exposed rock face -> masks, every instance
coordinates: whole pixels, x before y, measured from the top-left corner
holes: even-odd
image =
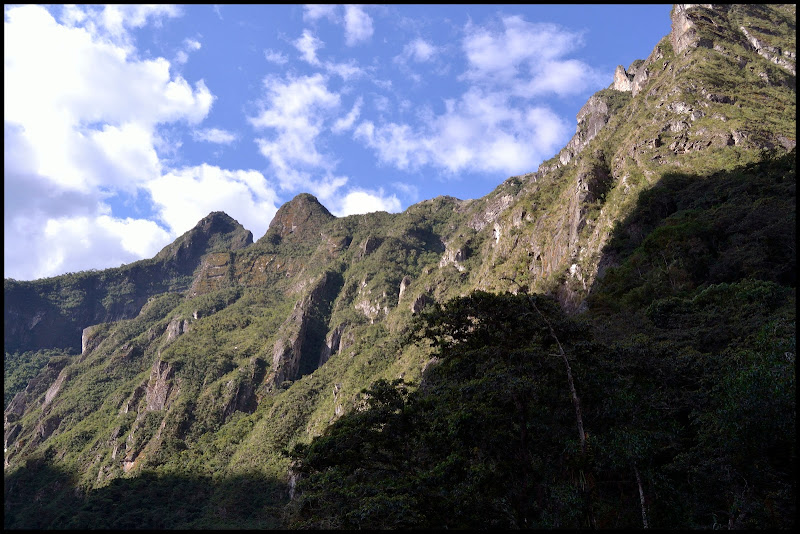
[[[159,411],[164,409],[169,394],[172,386],[171,381],[173,370],[172,365],[168,363],[156,360],[152,367],[149,381],[146,388],[145,397],[145,406],[147,411]]]
[[[189,292],[191,296],[195,296],[213,291],[230,285],[233,275],[232,271],[231,254],[228,252],[206,254],[202,259],[199,272],[195,277]]]
[[[763,57],[789,72],[796,77],[796,52],[788,50],[784,51],[777,47],[771,46],[750,33],[744,26],[740,26],[739,28],[757,53]]]
[[[412,314],[416,314],[422,311],[426,305],[430,302],[430,298],[425,294],[420,294],[412,303],[410,307]]]
[[[168,325],[166,329],[167,337],[166,341],[168,342],[177,339],[180,335],[189,330],[189,321],[185,320],[180,317],[174,317]]]
[[[696,12],[698,8],[711,9],[715,6],[711,4],[676,4],[673,9],[672,14],[672,30],[669,37],[673,48],[676,54],[680,54],[692,47],[701,46],[707,48],[712,48],[713,44],[709,39],[700,37],[696,28],[695,17],[703,16]]]
[[[58,377],[48,389],[45,393],[45,395],[42,406],[44,407],[51,403],[52,401],[61,389],[62,386],[69,376],[67,367],[60,372]]]
[[[85,356],[87,352],[92,351],[102,340],[97,334],[98,331],[101,325],[92,325],[83,329],[83,333],[81,335],[81,354]]]
[[[451,248],[448,243],[445,246],[445,251],[439,263],[439,267],[441,268],[451,264],[455,266],[460,271],[464,271],[464,267],[460,264],[467,258],[468,254],[464,247]]]
[[[479,231],[489,224],[493,223],[498,217],[502,213],[512,204],[514,197],[507,194],[505,195],[498,195],[491,198],[484,208],[475,214],[470,220],[469,225],[472,229]]]
[[[614,75],[614,79],[613,83],[612,88],[619,91],[625,91],[629,92],[632,90],[632,86],[633,76],[628,74],[624,67],[620,64],[616,69]]]
[[[398,302],[401,300],[406,290],[412,281],[410,277],[406,275],[402,279],[399,287]]]
[[[573,137],[559,156],[561,163],[565,165],[581,152],[597,135],[608,122],[609,118],[609,111],[607,103],[601,98],[594,94],[579,111],[577,115],[577,123],[576,132]]]
[[[330,314],[330,306],[342,284],[341,275],[327,271],[320,278],[309,293],[295,304],[293,310],[280,329],[278,339],[272,348],[272,366],[268,382],[278,386],[285,381],[292,381],[315,370],[321,363],[321,355],[324,354],[325,334]]]
[[[374,236],[370,236],[361,244],[361,251],[360,256],[363,257],[367,256],[376,250],[381,244],[383,240]]]
[[[4,412],[4,432],[7,441],[13,440],[9,435],[18,433],[20,429],[14,430],[14,424],[25,412],[28,407],[36,405],[34,401],[44,392],[49,393],[49,398],[44,404],[49,404],[58,392],[61,386],[68,377],[64,371],[69,360],[61,359],[48,362],[44,367],[28,384],[24,390],[17,393],[6,408]]]
[[[326,337],[324,346],[323,346],[318,366],[321,366],[329,360],[331,356],[335,354],[340,350],[340,346],[342,339],[342,335],[345,330],[347,325],[343,323],[334,328]]]

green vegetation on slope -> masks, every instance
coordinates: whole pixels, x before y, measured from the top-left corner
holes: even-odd
[[[403,380],[380,381],[364,391],[364,408],[340,419],[319,438],[293,448],[294,470],[301,476],[290,509],[291,528],[633,528],[787,528],[794,524],[796,487],[795,272],[793,252],[780,248],[794,242],[794,154],[708,177],[669,176],[617,230],[607,251],[620,261],[595,287],[588,313],[569,319],[543,296],[477,293],[450,301],[425,314],[420,329],[437,349],[438,364],[429,368],[415,392]],[[558,354],[562,347],[569,360],[581,409],[587,447],[581,446],[565,368]],[[716,241],[704,253],[698,249],[711,233]],[[690,208],[693,222],[684,222]]]

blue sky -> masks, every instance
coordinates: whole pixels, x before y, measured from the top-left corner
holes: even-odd
[[[278,208],[301,192],[311,192],[336,216],[380,210],[398,212],[417,202],[444,194],[464,199],[483,197],[509,176],[531,172],[561,149],[575,132],[575,115],[591,94],[611,84],[615,67],[646,58],[659,40],[670,32],[670,5],[235,5],[68,6],[6,5],[4,24],[4,277],[26,280],[89,269],[104,269],[152,256],[212,211],[225,211],[260,239]]]

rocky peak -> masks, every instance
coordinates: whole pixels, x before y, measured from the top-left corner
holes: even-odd
[[[173,259],[179,261],[195,261],[208,252],[217,251],[231,251],[245,247],[253,243],[253,237],[251,232],[243,227],[234,219],[222,211],[214,211],[202,219],[190,230],[162,250],[156,255],[155,259]]]
[[[312,194],[302,193],[280,207],[269,226],[268,231],[262,239],[266,239],[276,244],[284,240],[301,242],[319,234],[319,229],[322,225],[335,218]]]
[[[710,40],[702,38],[697,31],[696,22],[697,18],[705,16],[699,10],[710,10],[715,8],[712,4],[676,4],[673,8],[671,16],[672,22],[672,30],[669,37],[673,48],[676,54],[680,54],[692,47],[702,46],[710,49],[713,44]]]

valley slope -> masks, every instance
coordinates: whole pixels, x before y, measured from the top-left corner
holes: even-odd
[[[645,59],[617,68],[612,85],[592,96],[578,114],[576,133],[567,146],[533,172],[507,179],[481,199],[433,198],[395,214],[380,212],[336,218],[310,194],[299,195],[279,209],[265,235],[257,239],[225,213],[213,212],[153,258],[103,271],[75,273],[34,281],[4,280],[4,447],[6,528],[81,528],[103,516],[115,528],[325,527],[321,522],[286,519],[286,504],[297,480],[288,451],[319,436],[363,405],[362,390],[382,380],[420,385],[440,359],[436,347],[414,340],[424,313],[475,291],[549,296],[599,342],[651,348],[666,340],[693,354],[721,354],[782,318],[786,328],[769,340],[794,358],[794,294],[796,279],[794,163],[796,136],[795,6],[674,6],[671,30]],[[680,317],[699,317],[702,302],[727,310],[738,297],[759,310],[718,331],[704,330],[679,343],[672,337],[691,329]],[[179,513],[165,510],[175,501],[186,503]],[[650,338],[633,343],[632,330]]]

